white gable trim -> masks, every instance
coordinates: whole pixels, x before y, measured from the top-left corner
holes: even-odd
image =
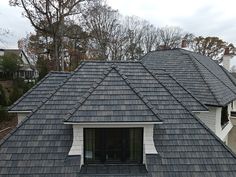
[[[65,124],[80,125],[87,126],[96,125],[94,126],[101,125],[113,125],[111,126],[118,125],[130,125],[128,126],[132,125],[130,126],[135,125],[148,125],[159,124],[163,124],[163,122],[94,122],[88,123],[90,122],[81,123],[65,122],[63,123]]]

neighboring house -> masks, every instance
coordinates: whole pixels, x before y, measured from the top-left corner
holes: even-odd
[[[170,177],[195,176],[236,177],[236,157],[226,145],[191,112],[207,111],[207,108],[175,79],[163,70],[156,70],[155,75],[140,62],[83,62],[73,73],[50,73],[42,82],[37,85],[15,104],[11,109],[19,112],[23,110],[32,111],[29,115],[22,120],[14,131],[9,134],[0,144],[0,176],[34,176],[43,177],[48,176],[52,177],[105,176],[147,176]],[[51,89],[47,93],[47,87]],[[30,107],[31,103],[35,107]],[[54,77],[57,80],[55,84]]]
[[[19,71],[17,71],[14,75],[17,77],[24,78],[22,79],[30,80],[34,79],[38,77],[38,73],[36,67],[32,65],[24,51],[19,49],[0,49],[0,56],[3,56],[8,53],[13,53],[20,57],[20,62],[19,60],[20,66]],[[1,66],[0,67],[0,73],[2,73],[3,72]]]
[[[177,49],[173,50],[166,50],[151,52],[146,55],[142,58],[142,61],[146,67],[148,67],[151,71],[155,73],[159,69],[164,69],[168,73],[169,73],[175,78],[197,98],[209,108],[209,112],[194,111],[196,115],[223,141],[236,152],[236,136],[232,132],[236,132],[236,125],[234,119],[231,115],[231,111],[236,111],[236,82],[234,78],[221,66],[220,66],[208,57],[189,51],[181,49]]]

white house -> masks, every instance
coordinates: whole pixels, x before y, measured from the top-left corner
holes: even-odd
[[[20,62],[20,67],[18,71],[15,74],[15,76],[25,79],[30,80],[36,79],[38,76],[38,72],[35,66],[32,65],[29,59],[23,50],[17,49],[0,49],[0,56],[4,56],[5,54],[12,53],[16,54],[20,59],[19,64]],[[3,72],[0,66],[0,73],[4,73]]]

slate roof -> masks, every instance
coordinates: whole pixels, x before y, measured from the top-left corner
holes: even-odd
[[[32,111],[40,105],[41,105],[42,101],[45,101],[55,89],[56,88],[72,73],[69,72],[51,72],[48,74],[39,82],[32,88],[27,92],[20,98],[10,107],[9,106],[8,111],[16,111],[14,112],[21,111]]]
[[[173,50],[166,50],[151,52],[146,55],[142,58],[142,62],[151,70],[154,71],[157,69],[164,69],[180,82],[185,87],[196,97],[206,105],[219,106],[225,106],[230,102],[236,99],[236,87],[229,77],[228,72],[223,70],[221,66],[220,66],[208,57],[192,52],[186,50],[180,49]]]
[[[84,171],[80,173],[80,156],[67,156],[72,144],[72,125],[63,124],[65,116],[81,99],[94,84],[100,80],[105,71],[109,69],[114,63],[110,62],[85,62],[64,81],[62,85],[57,87],[50,96],[37,107],[30,116],[20,123],[16,129],[0,143],[0,176],[16,176],[59,177],[63,176],[70,177],[89,176],[93,177],[100,176],[133,176],[128,173],[114,174],[105,174],[99,173],[88,174]],[[162,120],[164,124],[157,124],[154,128],[154,142],[159,155],[147,155],[147,173],[134,174],[138,176],[179,177],[187,176],[190,177],[202,176],[207,177],[236,177],[236,159],[233,153],[196,117],[188,109],[186,104],[185,106],[169,89],[173,86],[171,83],[168,90],[158,78],[158,73],[154,74],[148,70],[140,62],[115,62],[121,73],[126,76],[134,88],[144,96],[155,109]],[[116,173],[120,173],[121,169],[115,169]],[[166,78],[162,76],[162,81]],[[96,105],[101,104],[97,101]],[[128,166],[124,166],[124,169]]]
[[[72,111],[67,115],[65,122],[80,123],[105,122],[161,122],[157,112],[155,109],[144,97],[137,89],[133,87],[131,83],[125,75],[121,74],[118,67],[114,66],[105,71],[104,75],[99,81],[95,83],[81,99]]]

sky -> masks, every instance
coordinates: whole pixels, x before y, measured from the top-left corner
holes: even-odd
[[[149,21],[153,24],[160,27],[163,26],[179,26],[187,32],[193,33],[197,36],[216,36],[226,41],[236,45],[236,1],[234,0],[107,0],[107,3],[114,9],[118,9],[122,15],[136,16]],[[11,34],[5,38],[5,44],[0,44],[0,48],[17,48],[17,40],[25,36],[29,33],[34,31],[28,20],[22,16],[22,9],[14,7],[10,7],[7,0],[0,0],[0,28],[5,28],[10,30]]]
[[[138,16],[149,21],[153,24],[157,26],[179,26],[187,32],[193,33],[198,36],[215,36],[219,37],[228,42],[236,44],[236,9],[235,11],[236,4],[236,0],[144,0],[107,0],[108,4],[114,8],[119,10],[123,15],[133,15]]]

